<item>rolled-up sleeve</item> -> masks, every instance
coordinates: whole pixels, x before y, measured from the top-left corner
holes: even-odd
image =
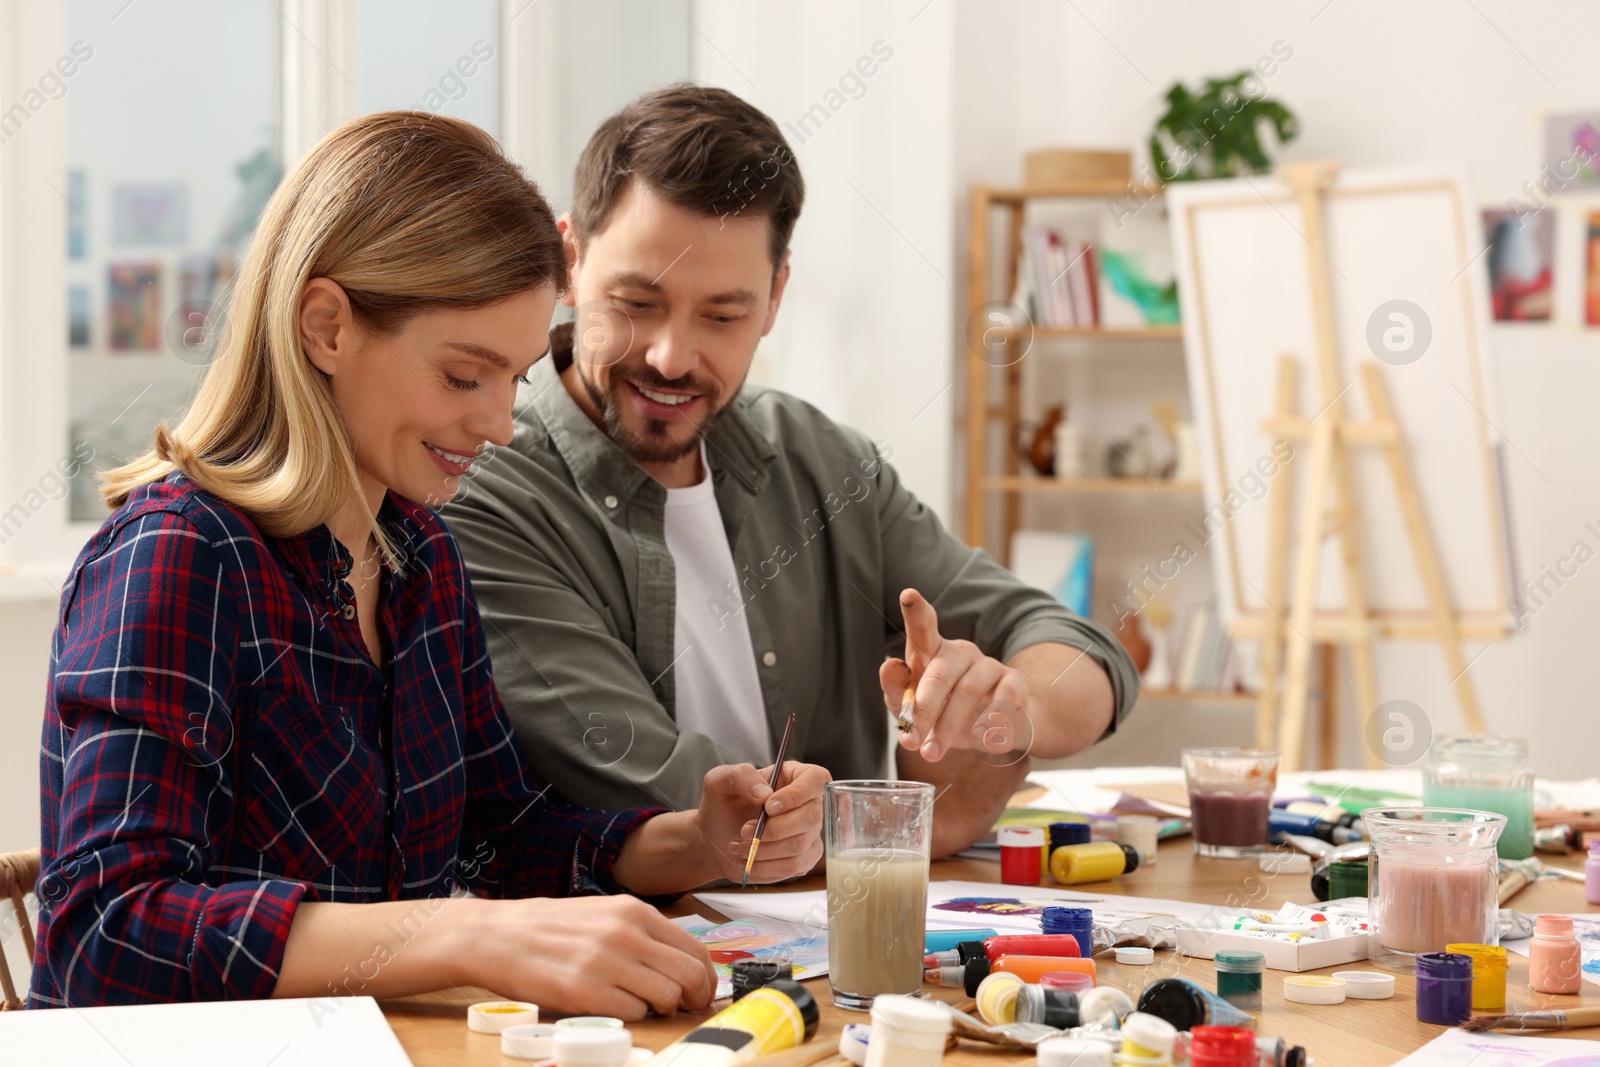
[[[66,595],[53,653],[50,701],[43,744],[45,866],[38,884],[40,934],[33,1004],[59,1006],[265,997],[272,992],[303,883],[271,879],[204,884],[233,813],[236,684],[239,620],[227,570],[215,547],[181,514],[158,510],[132,518],[80,569]]]
[[[965,545],[946,531],[935,514],[902,484],[892,465],[875,454],[870,442],[861,437],[863,451],[876,468],[876,496],[883,542],[884,578],[880,609],[887,620],[900,618],[899,595],[906,588],[916,588],[937,608],[940,634],[972,641],[987,655],[1005,662],[1023,649],[1037,644],[1058,643],[1082,650],[1101,666],[1110,680],[1116,708],[1107,735],[1125,719],[1137,700],[1140,678],[1127,652],[1106,628],[1073,612],[1042,590],[1026,585],[982,550]]]

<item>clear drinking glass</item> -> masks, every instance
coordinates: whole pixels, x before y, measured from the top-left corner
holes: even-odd
[[[824,826],[826,858],[829,965],[829,979],[834,1005],[866,1012],[878,994],[922,995],[925,922],[934,796],[932,784],[904,781],[831,781],[825,788]]]
[[[1374,963],[1392,970],[1411,971],[1418,953],[1443,952],[1451,943],[1498,944],[1498,840],[1507,822],[1504,814],[1457,808],[1408,807],[1364,809],[1361,817],[1373,845],[1369,865],[1369,893]]]
[[[1528,745],[1526,739],[1486,734],[1439,735],[1433,739],[1423,766],[1423,805],[1489,811],[1507,816],[1506,826],[1498,841],[1499,856],[1509,859],[1524,859],[1533,854],[1533,787],[1535,772],[1528,758]]]
[[[1280,754],[1275,751],[1234,747],[1183,749],[1182,759],[1191,810],[1192,834],[1196,854],[1231,859],[1253,855],[1266,850],[1271,799],[1275,788]]]

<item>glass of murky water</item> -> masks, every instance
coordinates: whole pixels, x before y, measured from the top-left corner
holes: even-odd
[[[830,782],[825,789],[824,831],[826,851],[829,975],[833,1004],[848,1009],[867,1011],[878,994],[922,994],[925,923],[934,797],[933,785],[910,781],[858,780]]]

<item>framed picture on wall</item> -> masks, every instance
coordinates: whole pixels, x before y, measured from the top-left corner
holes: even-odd
[[[1485,236],[1489,249],[1487,257],[1493,318],[1497,321],[1549,321],[1552,315],[1553,299],[1552,265],[1554,248],[1552,212],[1515,213],[1503,210],[1487,210],[1483,212]]]
[[[157,349],[159,342],[159,307],[161,268],[159,263],[150,262],[141,264],[128,263],[112,264],[108,268],[107,307],[106,324],[108,349],[115,351],[145,351]]]

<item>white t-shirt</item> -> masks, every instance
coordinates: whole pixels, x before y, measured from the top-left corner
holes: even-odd
[[[709,469],[702,456],[704,477],[697,486],[668,490],[664,516],[665,539],[676,569],[674,665],[676,720],[680,730],[702,733],[760,766],[771,765],[772,743],[748,625],[743,611],[729,612],[728,605],[742,604],[736,571]]]

